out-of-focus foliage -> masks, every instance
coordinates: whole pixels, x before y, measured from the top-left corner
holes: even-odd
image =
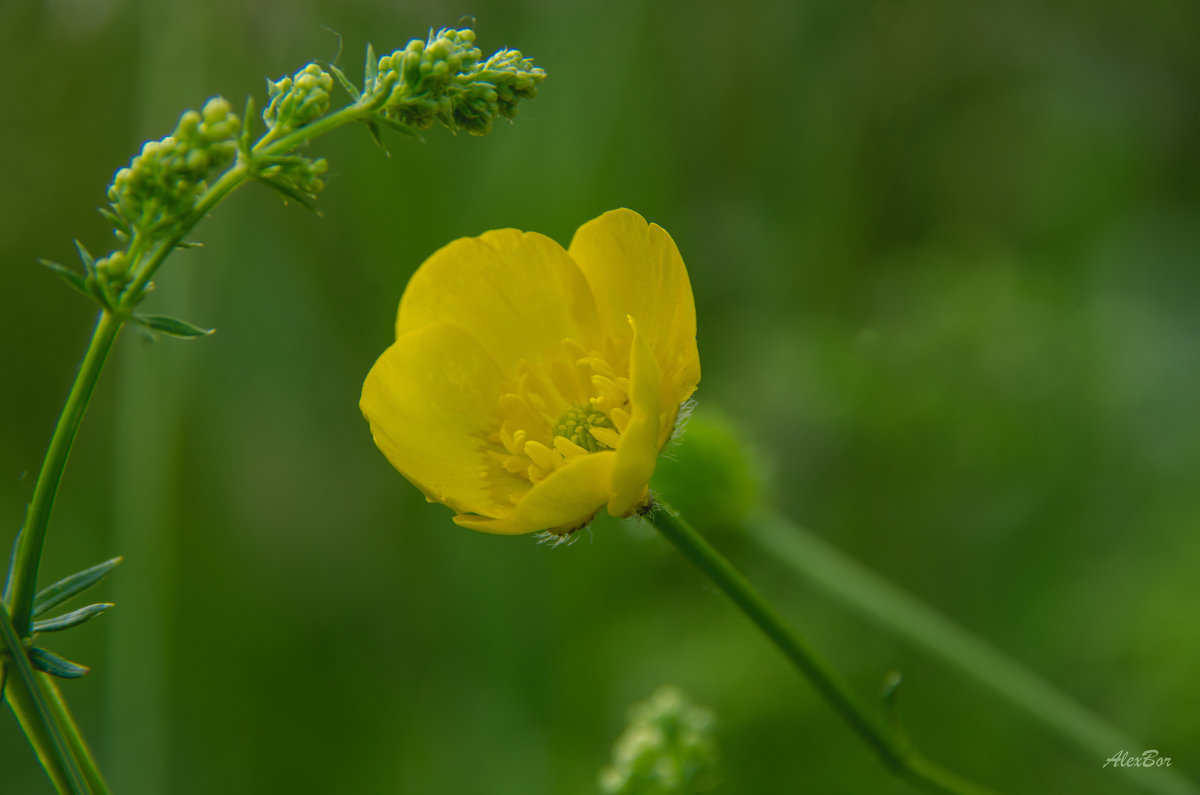
[[[262,190],[242,190],[195,231],[204,248],[177,253],[145,310],[187,318],[218,333],[194,344],[122,337],[79,438],[49,533],[42,584],[120,553],[126,560],[94,596],[119,607],[56,641],[55,650],[93,670],[64,688],[118,793],[384,792],[541,795],[592,791],[629,706],[669,680],[720,718],[723,792],[905,792],[742,618],[644,527],[605,521],[560,550],[466,532],[402,480],[376,452],[356,405],[364,374],[390,337],[397,301],[412,269],[448,240],[509,225],[559,238],[606,209],[626,204],[669,229],[685,256],[698,304],[702,409],[719,409],[768,464],[767,490],[790,516],[998,645],[1173,761],[1173,769],[1200,779],[1196,629],[1200,440],[1195,408],[1200,390],[1200,199],[1199,6],[1184,2],[915,2],[573,3],[194,2],[14,0],[1,4],[0,255],[6,286],[0,293],[0,527],[14,534],[94,312],[36,261],[71,259],[73,238],[102,251],[104,187],[145,141],[168,134],[183,110],[219,93],[233,103],[313,59],[332,59],[343,36],[342,67],[357,75],[368,39],[381,52],[472,13],[482,50],[516,46],[550,74],[515,124],[482,139],[430,130],[424,143],[397,138],[386,158],[361,130],[344,129],[311,147],[332,165],[316,218]],[[905,722],[920,748],[950,767],[1011,793],[1128,792],[1103,759],[1080,759],[962,678],[812,596],[732,534],[692,517],[865,694],[892,668],[905,673]],[[7,792],[46,793],[44,779],[13,721],[0,721],[0,764]]]
[[[689,795],[710,789],[714,786],[717,749],[714,734],[716,720],[709,710],[692,704],[676,688],[665,686],[658,689],[649,699],[634,706],[630,712],[630,722],[614,747],[611,764],[601,772],[599,783],[601,795]]]

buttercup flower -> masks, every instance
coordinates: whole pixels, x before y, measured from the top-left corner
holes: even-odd
[[[454,522],[470,529],[510,535],[544,530],[564,535],[588,523],[603,506],[614,516],[628,516],[646,504],[657,457],[672,433],[681,404],[691,396],[700,378],[693,296],[684,263],[670,235],[631,210],[613,210],[579,228],[567,250],[543,235],[506,229],[454,241],[431,256],[413,275],[400,303],[395,341],[376,362],[364,383],[361,405],[375,441],[392,465],[428,497],[457,511]]]

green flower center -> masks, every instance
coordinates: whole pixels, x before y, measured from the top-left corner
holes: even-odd
[[[615,431],[614,425],[607,415],[588,405],[578,405],[565,410],[554,427],[554,436],[562,436],[590,452],[597,452],[607,447],[589,432],[594,428],[601,428]]]

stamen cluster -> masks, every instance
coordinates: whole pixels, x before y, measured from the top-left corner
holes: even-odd
[[[487,453],[508,472],[523,475],[533,485],[574,458],[607,449],[615,450],[630,419],[629,377],[619,376],[603,354],[586,348],[575,340],[567,339],[562,343],[567,357],[536,366],[527,361],[520,362],[514,387],[500,396],[500,427],[488,437],[493,447]],[[517,494],[511,498],[515,504],[523,495]]]

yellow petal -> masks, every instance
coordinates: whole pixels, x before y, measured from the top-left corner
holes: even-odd
[[[454,521],[461,526],[484,532],[503,534],[519,534],[550,530],[567,530],[581,526],[591,519],[609,497],[616,454],[610,451],[604,451],[574,458],[533,486],[508,514],[498,518],[464,515],[454,516]]]
[[[660,428],[659,404],[660,376],[657,362],[646,338],[632,315],[627,321],[634,331],[630,356],[630,421],[620,437],[613,474],[612,494],[608,502],[608,512],[614,516],[627,516],[645,499],[647,486],[654,471],[660,446],[659,438]]]
[[[661,368],[663,412],[670,410],[691,396],[700,378],[700,367],[696,344],[696,320],[694,300],[686,269],[677,247],[668,233],[656,224],[648,224],[637,212],[618,208],[578,228],[568,251],[583,272],[595,297],[601,327],[618,339],[628,339],[627,315],[635,318]]]
[[[455,326],[439,323],[404,334],[380,356],[364,382],[360,406],[380,450],[400,473],[420,488],[428,499],[446,504],[457,511],[496,515],[507,513],[511,506],[510,496],[528,488],[529,482],[505,470],[502,463],[484,452],[484,439],[498,424],[498,401],[503,375],[493,360],[470,335]]]
[[[488,232],[479,237],[458,239],[433,254],[413,275],[402,298],[396,325],[397,338],[413,329],[439,321],[451,322],[470,333],[506,373],[513,373],[519,360],[535,361],[544,357],[560,358],[564,338],[591,340],[596,337],[597,325],[594,300],[588,285],[578,267],[559,244],[544,235],[505,229]]]

